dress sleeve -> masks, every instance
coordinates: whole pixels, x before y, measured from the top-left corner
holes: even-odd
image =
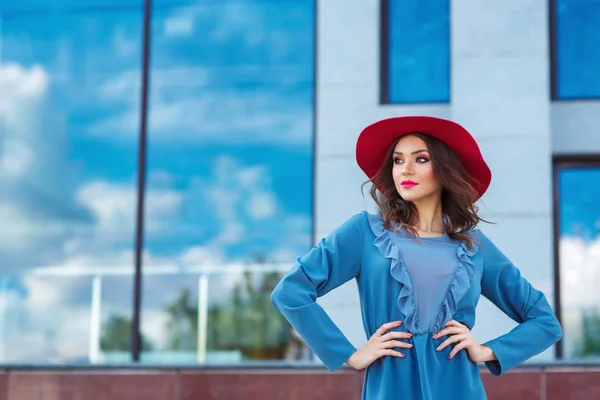
[[[481,242],[484,259],[484,270],[482,278],[482,294],[518,324],[511,332],[483,344],[492,349],[497,359],[484,363],[493,375],[500,375],[532,357],[540,353],[562,338],[562,329],[553,311],[542,292],[533,287],[521,274],[518,268],[484,235],[479,233],[478,237]]]
[[[364,236],[366,221],[366,212],[352,217],[331,233],[309,252],[299,259],[276,286],[270,296],[273,305],[289,322],[330,371],[337,369],[356,351],[354,347],[317,302],[317,298],[357,276],[361,268]]]

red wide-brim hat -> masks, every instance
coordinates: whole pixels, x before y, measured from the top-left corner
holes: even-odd
[[[356,155],[358,165],[365,173],[369,179],[373,179],[383,166],[391,146],[398,138],[411,133],[423,133],[434,137],[442,141],[454,151],[462,162],[471,179],[471,184],[481,198],[491,183],[491,172],[482,155],[478,145],[469,132],[456,122],[436,117],[422,116],[406,116],[386,119],[379,121],[368,126],[362,131],[357,140]]]

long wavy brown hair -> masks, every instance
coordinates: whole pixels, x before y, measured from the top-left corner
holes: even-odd
[[[439,139],[422,133],[410,133],[424,141],[431,156],[431,160],[434,172],[442,186],[442,211],[444,218],[446,235],[455,240],[464,241],[472,248],[474,238],[468,233],[474,229],[480,221],[487,222],[478,216],[478,208],[475,203],[479,196],[471,184],[471,178],[455,152]],[[379,207],[386,229],[393,231],[403,228],[414,236],[418,237],[416,226],[418,222],[418,211],[413,203],[402,198],[395,187],[392,174],[393,162],[393,152],[400,138],[391,145],[386,157],[385,163],[377,174],[370,180],[363,183],[363,187],[371,181],[373,185],[370,190],[370,194]],[[397,224],[398,228],[393,228],[393,223]]]

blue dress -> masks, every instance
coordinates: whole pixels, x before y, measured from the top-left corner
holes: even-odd
[[[352,279],[357,279],[363,325],[367,339],[384,323],[400,320],[404,323],[393,330],[413,333],[413,338],[405,339],[414,345],[411,349],[398,349],[407,356],[403,358],[387,356],[378,359],[365,370],[362,397],[367,400],[410,399],[487,399],[477,364],[470,361],[464,349],[451,360],[446,359],[454,345],[448,346],[441,351],[435,350],[447,337],[431,338],[452,318],[472,329],[475,323],[475,309],[482,294],[519,324],[512,331],[484,344],[492,349],[498,360],[485,363],[493,375],[500,375],[551,346],[562,337],[562,330],[544,295],[533,287],[505,255],[479,230],[470,233],[475,240],[471,249],[463,242],[454,241],[447,237],[416,240],[403,231],[393,232],[386,230],[380,217],[363,212],[350,218],[298,261],[276,286],[271,295],[272,304],[281,312],[330,371],[338,369],[356,350],[317,302],[317,298]],[[428,267],[431,273],[422,273]],[[434,261],[437,269],[431,269]]]

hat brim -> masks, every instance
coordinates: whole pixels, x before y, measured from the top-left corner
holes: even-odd
[[[400,137],[417,132],[432,136],[442,141],[455,152],[463,164],[471,179],[471,184],[481,198],[491,183],[491,172],[482,155],[478,145],[469,132],[456,122],[436,117],[422,116],[406,116],[386,119],[379,121],[368,126],[362,131],[357,140],[356,153],[357,163],[369,179],[373,179],[383,166],[390,147]]]

